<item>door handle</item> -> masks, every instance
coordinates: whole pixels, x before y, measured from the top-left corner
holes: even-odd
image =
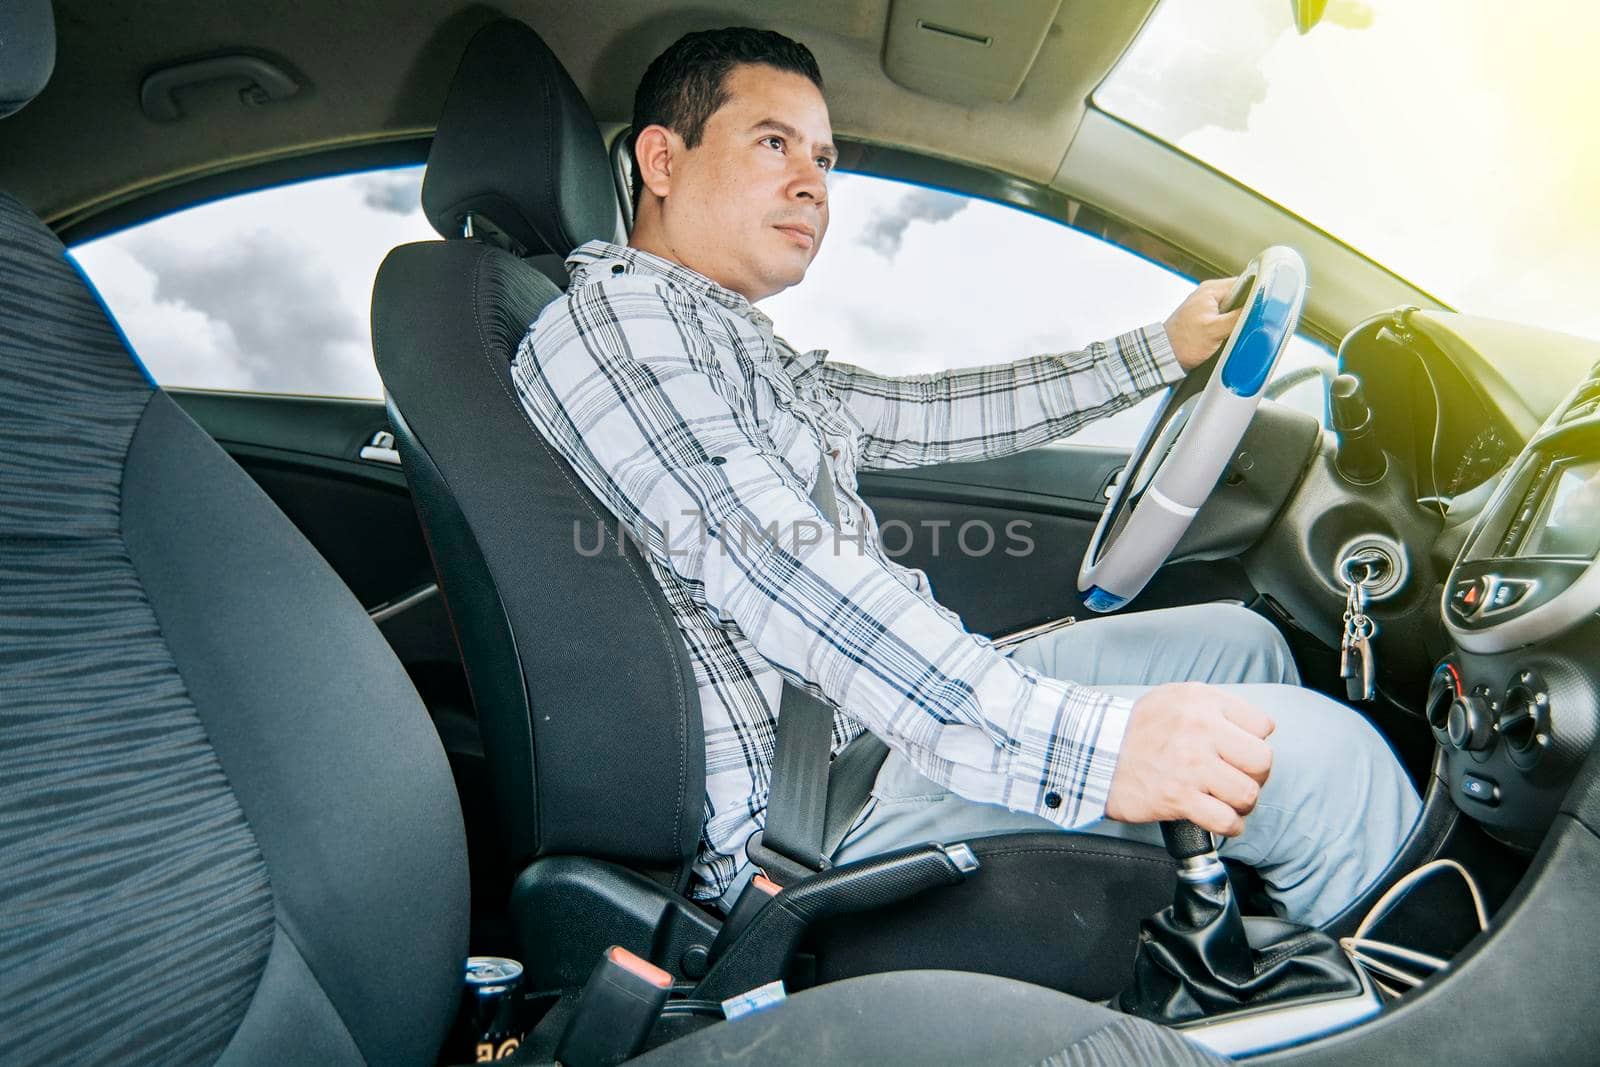
[[[368,444],[362,447],[359,452],[359,458],[365,461],[381,463],[396,466],[401,466],[401,458],[395,446],[395,439],[392,432],[385,430],[375,433]]]
[[[1103,498],[1108,501],[1112,498],[1120,482],[1127,472],[1127,466],[1125,465],[1116,469],[1107,479],[1102,490]]]

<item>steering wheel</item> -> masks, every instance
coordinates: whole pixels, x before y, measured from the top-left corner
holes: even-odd
[[[1283,246],[1271,246],[1247,265],[1224,307],[1244,309],[1218,356],[1195,370],[1169,392],[1165,404],[1146,429],[1097,526],[1079,572],[1078,586],[1084,605],[1094,612],[1113,612],[1139,593],[1173,550],[1217,482],[1251,420],[1284,347],[1296,331],[1306,292],[1306,267],[1298,252]]]

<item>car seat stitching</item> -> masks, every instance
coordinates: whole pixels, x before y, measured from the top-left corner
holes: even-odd
[[[555,228],[558,238],[569,245],[574,244],[566,232],[555,190],[555,172],[557,151],[553,130],[555,124],[554,109],[551,105],[552,86],[555,76],[547,70],[540,80],[541,102],[545,129],[542,141],[547,157],[545,165],[540,168],[544,177],[546,204],[551,206]],[[553,250],[560,245],[551,245]]]

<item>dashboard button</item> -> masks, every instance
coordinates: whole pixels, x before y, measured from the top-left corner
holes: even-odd
[[[1462,775],[1461,790],[1467,796],[1488,806],[1497,806],[1500,799],[1500,792],[1496,783],[1492,780],[1470,773]]]
[[[1485,614],[1507,610],[1522,601],[1534,587],[1535,583],[1529,580],[1503,578],[1498,580],[1490,591],[1483,608]]]
[[[1482,592],[1482,583],[1481,578],[1457,583],[1452,595],[1452,604],[1463,614],[1469,614],[1478,606]]]

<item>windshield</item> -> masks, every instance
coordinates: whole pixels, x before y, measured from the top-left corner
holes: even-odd
[[[1330,0],[1323,21],[1304,37],[1293,29],[1290,0],[1165,0],[1095,97],[1097,105],[1253,188],[1459,310],[1600,337],[1600,127],[1592,111],[1600,97],[1600,4],[1577,0],[1515,6],[1499,0]]]

